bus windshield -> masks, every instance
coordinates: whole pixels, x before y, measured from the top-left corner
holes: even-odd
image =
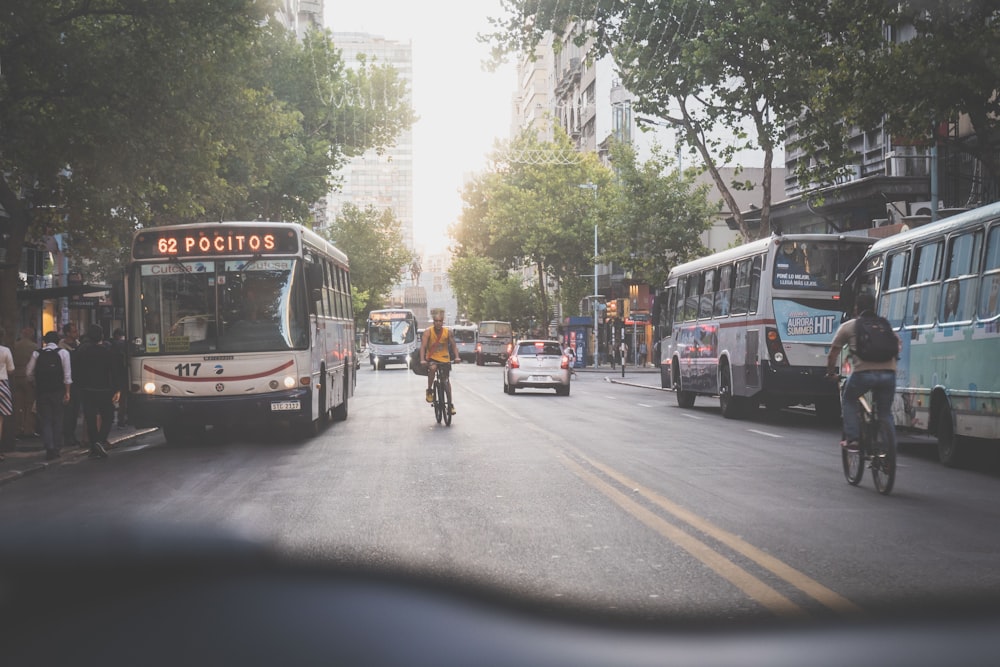
[[[412,321],[404,319],[369,321],[369,343],[379,345],[401,345],[413,342],[415,338],[416,332]]]
[[[140,350],[146,354],[252,352],[275,351],[306,348],[309,341],[308,315],[303,284],[297,278],[296,259],[257,259],[252,260],[201,261],[142,264],[136,265],[133,283],[137,285],[138,302],[131,309],[132,331],[141,331]]]
[[[775,256],[773,279],[773,288],[782,289],[839,292],[842,285],[848,274],[860,263],[866,252],[868,246],[856,243],[841,243],[837,241],[800,241],[786,240],[781,242]]]

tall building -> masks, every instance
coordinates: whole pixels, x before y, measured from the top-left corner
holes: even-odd
[[[342,182],[339,189],[328,194],[326,215],[320,226],[331,223],[348,202],[361,209],[371,205],[380,210],[391,209],[401,226],[404,242],[409,249],[414,250],[413,178],[413,154],[412,131],[408,130],[400,134],[395,145],[390,147],[380,155],[372,149],[350,160],[338,175]],[[357,32],[333,32],[334,45],[341,51],[346,67],[358,67],[358,55],[365,55],[370,63],[391,65],[412,90],[412,43],[385,39],[381,36]]]

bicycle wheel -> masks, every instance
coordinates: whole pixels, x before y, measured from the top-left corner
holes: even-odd
[[[864,459],[860,450],[854,451],[850,451],[845,447],[841,446],[843,472],[845,477],[849,484],[857,486],[862,479],[864,470]]]
[[[436,389],[436,404],[441,406],[441,414],[443,417],[445,424],[450,426],[451,422],[451,416],[449,413],[449,406],[447,402],[447,397],[445,387],[443,382],[438,382]],[[439,424],[441,420],[439,417]]]
[[[435,380],[433,385],[434,399],[433,403],[435,414],[436,422],[440,424],[444,415],[445,409],[444,402],[441,396],[443,392],[443,389],[439,381]]]
[[[876,488],[880,494],[887,495],[893,490],[896,470],[896,446],[894,430],[890,425],[881,423],[875,431],[875,437],[871,445],[872,454],[871,467],[873,481]]]

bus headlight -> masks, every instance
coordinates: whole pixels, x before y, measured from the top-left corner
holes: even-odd
[[[778,352],[774,354],[774,360],[779,363],[782,363],[784,360],[784,354],[780,352]]]
[[[284,387],[287,389],[293,389],[296,385],[296,381],[294,377],[290,376],[286,376],[283,380]]]
[[[143,386],[143,392],[147,394],[153,394],[156,389],[155,382],[146,382]]]

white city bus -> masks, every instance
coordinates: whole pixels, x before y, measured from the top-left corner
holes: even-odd
[[[402,364],[407,367],[411,363],[412,353],[419,349],[420,341],[418,334],[418,320],[411,309],[391,308],[371,311],[367,319],[367,327],[370,362],[374,370],[381,370],[389,364]]]
[[[1000,204],[993,204],[878,241],[871,249],[843,291],[846,311],[861,290],[877,295],[879,312],[894,324],[902,344],[897,369],[897,391],[893,409],[896,426],[937,435],[939,460],[948,466],[959,463],[964,444],[971,442],[1000,444],[1000,211]]]
[[[825,378],[826,358],[832,338],[841,320],[840,291],[846,276],[858,265],[873,240],[866,236],[837,234],[795,234],[762,239],[677,266],[669,274],[667,283],[660,297],[660,332],[661,386],[675,390],[679,406],[691,408],[697,396],[718,396],[722,414],[728,418],[742,417],[762,403],[771,410],[793,405],[814,405],[819,417],[831,420],[839,416],[838,386]]]
[[[130,373],[129,418],[135,426],[161,426],[169,442],[202,432],[206,426],[284,422],[301,434],[315,433],[328,419],[345,420],[355,385],[355,344],[348,257],[314,232],[291,223],[225,222],[157,227],[136,232],[125,282]]]
[[[474,324],[469,325],[455,325],[448,327],[454,337],[458,348],[460,359],[467,362],[474,362],[476,358],[476,352],[478,341],[478,326]]]

